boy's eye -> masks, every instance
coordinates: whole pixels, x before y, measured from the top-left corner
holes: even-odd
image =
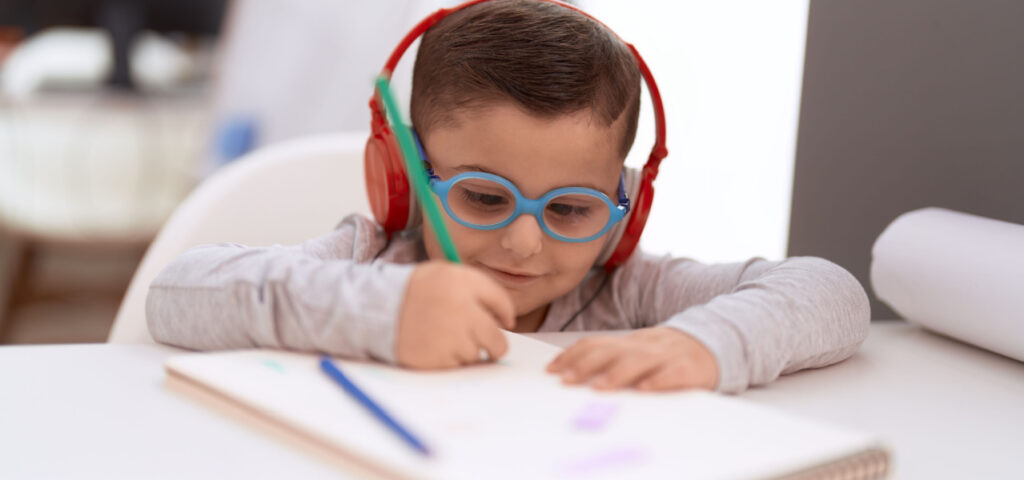
[[[502,189],[488,188],[470,188],[471,185],[461,185],[457,190],[459,197],[459,201],[463,204],[477,208],[501,208],[506,206],[512,204],[511,194]]]
[[[547,210],[552,213],[559,216],[566,217],[574,216],[575,217],[585,217],[589,215],[591,210],[590,207],[573,205],[562,203],[549,203],[547,206]]]
[[[509,199],[505,196],[473,191],[468,189],[463,188],[461,191],[461,195],[464,200],[470,203],[485,206],[498,206],[503,205],[509,202]]]
[[[603,200],[595,195],[585,194],[566,194],[552,199],[544,206],[544,219],[548,227],[560,235],[572,238],[583,238],[597,233],[606,225],[610,212]]]

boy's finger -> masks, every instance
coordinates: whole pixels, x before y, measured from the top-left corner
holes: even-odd
[[[636,385],[638,389],[652,391],[659,391],[676,390],[695,387],[690,380],[689,371],[686,364],[675,363],[675,364],[663,366],[652,373]]]
[[[514,304],[506,291],[489,278],[481,275],[482,280],[477,285],[478,297],[483,305],[498,321],[500,325],[507,329],[514,329],[516,320]]]
[[[558,373],[563,367],[563,360],[565,352],[563,349],[563,352],[558,354],[547,366],[545,370],[549,373]]]
[[[472,333],[479,347],[485,350],[492,361],[499,359],[507,353],[508,345],[506,338],[499,328],[489,319],[485,319],[475,324]]]
[[[571,366],[581,357],[588,354],[593,349],[607,348],[608,339],[604,337],[592,337],[578,341],[567,348],[554,359],[548,367],[548,372],[557,373]]]
[[[634,384],[640,381],[663,365],[663,358],[652,355],[635,354],[620,358],[601,376],[592,383],[593,388],[604,390],[617,389]]]
[[[558,373],[564,370],[573,364],[575,360],[592,348],[578,342],[564,349],[549,365],[547,370],[552,373]]]
[[[465,340],[459,343],[454,352],[454,355],[459,365],[467,365],[481,362],[480,361],[480,348],[472,338],[466,338]]]
[[[609,345],[604,348],[591,348],[584,354],[578,357],[570,364],[566,366],[562,378],[566,383],[578,383],[586,380],[596,373],[606,368],[621,356],[621,350],[611,345]]]

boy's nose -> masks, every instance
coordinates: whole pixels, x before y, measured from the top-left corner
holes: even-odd
[[[522,215],[503,229],[503,233],[500,242],[500,246],[512,252],[519,258],[527,258],[540,252],[542,248],[542,242],[545,234],[535,218],[530,215]]]

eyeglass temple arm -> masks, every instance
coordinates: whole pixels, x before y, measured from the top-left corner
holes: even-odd
[[[426,172],[428,176],[433,177],[437,177],[433,170],[430,162],[427,156],[418,133],[414,128],[410,127],[417,148],[419,152],[421,158],[427,165]]]
[[[618,190],[618,196],[619,206],[624,209],[624,213],[628,213],[630,209],[630,201],[626,193],[624,181],[625,177],[625,170],[620,174],[620,178]]]

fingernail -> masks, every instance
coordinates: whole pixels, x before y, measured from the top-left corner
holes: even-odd
[[[567,383],[572,383],[576,382],[578,377],[574,371],[568,371],[562,374],[562,380]]]

